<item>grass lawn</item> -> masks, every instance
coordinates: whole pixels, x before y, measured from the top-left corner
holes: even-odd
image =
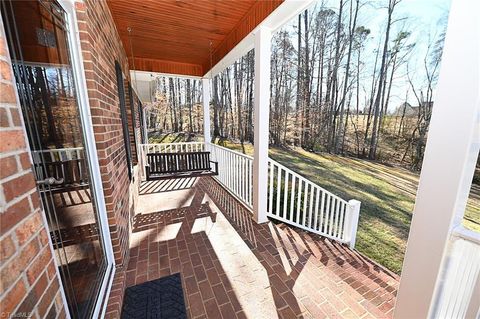
[[[362,202],[359,226],[357,236],[356,249],[384,266],[397,273],[401,271],[416,193],[419,174],[401,168],[388,166],[370,161],[327,154],[314,154],[299,148],[295,149],[287,149],[269,148],[270,157],[344,199],[356,199]],[[469,229],[480,231],[480,187],[474,184],[465,215],[464,224]],[[223,141],[220,145],[242,152],[241,145]],[[253,147],[249,144],[245,144],[245,153],[253,155]]]
[[[302,150],[288,151],[276,149],[272,149],[269,156],[311,180],[326,189],[346,200],[356,199],[362,202],[359,226],[357,234],[356,249],[367,256],[397,273],[401,271],[414,201],[416,185],[416,177],[406,171],[398,170],[393,171],[384,166],[360,160],[323,154],[313,154]]]
[[[152,137],[150,132],[149,135],[149,143],[170,143],[193,142],[203,142],[203,136],[201,135],[192,134],[184,133],[178,133],[154,134]]]
[[[362,202],[356,246],[357,250],[393,271],[397,273],[401,271],[416,193],[418,180],[418,174],[402,168],[386,166],[386,165],[364,160],[327,154],[314,154],[299,148],[295,149],[280,149],[271,147],[269,151],[270,157],[309,179],[322,187],[346,200],[356,199]],[[473,184],[464,219],[464,225],[469,229],[480,231],[480,188],[479,184]],[[220,145],[251,155],[253,154],[253,146],[247,143],[243,146],[227,141],[218,141]],[[169,134],[164,138],[163,142],[197,141],[199,137],[193,137],[177,136]]]

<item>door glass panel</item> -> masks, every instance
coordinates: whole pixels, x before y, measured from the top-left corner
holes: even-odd
[[[54,1],[2,1],[2,13],[16,78],[18,91],[34,163],[34,170],[44,209],[71,315],[75,318],[83,318],[90,317],[98,297],[100,287],[106,271],[107,262],[98,219],[88,159],[85,146],[75,89],[75,85],[68,45],[68,34],[65,11]]]

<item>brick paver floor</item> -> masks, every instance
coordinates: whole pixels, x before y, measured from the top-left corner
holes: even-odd
[[[399,277],[343,245],[280,223],[269,222],[259,225],[252,220],[251,213],[229,194],[226,190],[210,177],[203,177],[195,180],[174,180],[142,183],[137,213],[132,228],[130,258],[127,268],[117,272],[109,303],[109,310],[120,304],[125,287],[179,272],[181,273],[188,312],[191,318],[360,318],[391,318]]]

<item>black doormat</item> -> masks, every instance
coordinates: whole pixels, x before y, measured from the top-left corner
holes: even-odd
[[[141,318],[144,319],[186,319],[187,317],[185,304],[180,274],[178,273],[169,276],[130,287],[126,289],[124,297],[121,319],[127,319]]]

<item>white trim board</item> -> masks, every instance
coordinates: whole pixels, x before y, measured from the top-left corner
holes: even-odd
[[[199,80],[203,78],[199,76],[185,75],[174,74],[159,72],[144,71],[136,70],[130,70],[130,74],[132,82],[135,81],[153,81],[158,76],[162,76],[175,78],[188,79],[195,79]]]
[[[244,55],[249,51],[254,48],[254,34],[261,28],[265,28],[270,29],[272,34],[311,5],[317,1],[315,0],[286,0],[278,7],[253,30],[245,37],[214,66],[204,74],[203,78],[212,78]]]
[[[92,182],[93,190],[95,194],[96,205],[103,242],[106,259],[107,263],[105,271],[105,275],[101,284],[99,294],[94,307],[93,317],[95,318],[104,316],[114,274],[115,274],[115,262],[110,234],[105,201],[96,145],[91,117],[88,92],[83,64],[83,59],[80,40],[74,0],[57,0],[67,14],[67,21],[69,29],[68,38],[75,82],[75,87],[77,94],[77,100],[79,104],[79,111],[85,143],[85,155],[88,156]]]

